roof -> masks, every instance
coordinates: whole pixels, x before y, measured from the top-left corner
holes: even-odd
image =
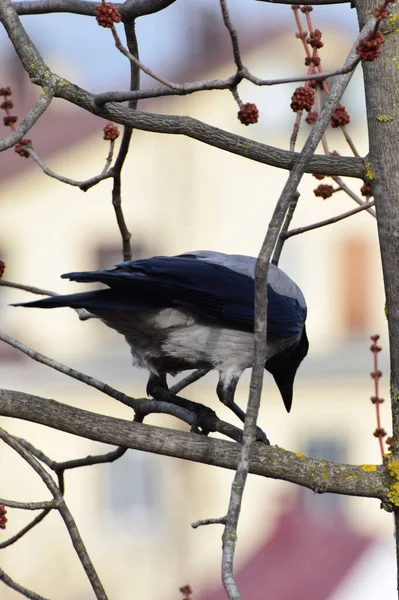
[[[268,600],[327,600],[339,583],[371,544],[373,540],[351,530],[344,521],[315,519],[298,505],[295,509],[282,515],[271,538],[252,556],[237,573],[237,584],[242,597],[254,600],[264,600],[266,591]],[[203,596],[201,600],[226,600],[226,593],[221,587]]]

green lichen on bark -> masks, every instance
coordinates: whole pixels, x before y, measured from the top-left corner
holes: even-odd
[[[389,491],[387,496],[389,500],[394,506],[399,507],[399,460],[394,460],[387,464],[390,477],[391,477],[391,482],[389,487]]]

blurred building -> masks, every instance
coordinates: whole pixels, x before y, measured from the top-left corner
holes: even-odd
[[[280,266],[299,283],[308,301],[310,353],[298,374],[292,413],[287,415],[272,379],[266,374],[260,421],[273,443],[317,457],[353,463],[379,463],[378,445],[372,433],[376,426],[372,404],[370,333],[382,334],[384,393],[388,396],[387,343],[383,288],[375,218],[364,212],[341,223],[292,238],[285,245]],[[131,597],[177,599],[179,586],[190,583],[197,598],[215,600],[225,596],[218,592],[221,552],[220,532],[213,527],[191,530],[191,521],[225,514],[233,473],[187,462],[131,451],[116,463],[68,473],[66,497],[93,560],[112,599],[123,600]],[[186,138],[135,131],[123,178],[123,205],[136,257],[204,249],[257,255],[276,201],[288,174]],[[393,527],[392,517],[381,511],[377,501],[328,495],[316,496],[289,483],[249,478],[239,532],[237,563],[244,586],[248,572],[255,590],[267,589],[270,600],[347,600],[370,597],[356,591],[365,571],[378,573],[382,563],[377,558],[373,569],[366,565],[372,549],[386,550]],[[30,160],[21,159],[12,150],[0,155],[0,256],[7,264],[6,279],[64,292],[78,289],[76,285],[59,279],[61,272],[110,267],[121,260],[121,243],[114,216],[108,179],[86,193],[48,177]],[[31,299],[27,293],[1,288],[0,322],[5,331],[41,352],[99,378],[131,395],[144,395],[146,373],[131,369],[129,351],[122,338],[95,320],[80,322],[72,310],[28,311],[7,307],[8,303]],[[59,516],[51,515],[19,542],[3,551],[3,569],[22,584],[51,598],[84,600],[93,597]],[[159,99],[140,104],[141,108],[169,114],[185,114],[252,139],[287,148],[295,117],[288,107],[295,84],[258,89],[245,84],[239,87],[242,100],[258,103],[260,124],[246,128],[238,122],[236,104],[229,92],[198,93],[185,98]],[[81,181],[102,170],[109,147],[102,140],[102,121],[56,100],[30,134],[37,152],[53,171]],[[130,419],[127,408],[0,345],[2,386],[49,397],[94,411]],[[301,48],[292,33],[255,35],[241,43],[246,65],[259,76],[270,78],[298,74],[302,61],[294,62]],[[102,452],[100,445],[57,432],[2,418],[7,430],[25,437],[55,459],[67,459]],[[223,43],[208,31],[194,52],[192,73],[182,71],[167,75],[178,81],[223,77],[234,71],[228,38]],[[319,182],[307,175],[300,186],[301,196],[292,227],[315,222],[351,209],[354,203],[342,192],[323,202],[312,193]],[[43,500],[47,492],[27,467],[7,449],[1,448],[3,495],[18,500]],[[340,65],[352,43],[338,32],[326,32],[326,70]],[[210,375],[185,392],[191,398],[207,402],[223,417],[231,419],[215,398],[216,376]],[[4,83],[13,87],[16,110],[21,118],[34,101],[22,73],[17,83],[8,78]],[[268,564],[274,555],[273,567],[281,581],[296,580],[295,565],[302,566],[301,582],[285,594],[268,589]],[[368,151],[364,118],[354,110],[351,132],[361,156]],[[5,537],[14,534],[31,516],[11,509]],[[330,148],[347,154],[344,138],[336,130],[329,132]],[[383,576],[385,600],[394,598],[395,576],[391,571]],[[331,569],[332,552],[319,553],[334,539],[333,552],[343,558],[338,569]],[[249,377],[243,377],[236,399],[245,407]],[[183,427],[170,418],[154,416],[148,422]],[[311,596],[316,574],[330,584]],[[17,594],[2,587],[0,598],[13,599]],[[357,107],[358,97],[348,95],[345,104]],[[383,404],[383,423],[389,429],[387,407]],[[352,180],[351,185],[357,194],[362,182]],[[265,595],[247,591],[252,600]]]

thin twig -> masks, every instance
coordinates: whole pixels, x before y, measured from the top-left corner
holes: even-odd
[[[112,451],[100,455],[92,456],[88,456],[83,458],[60,462],[52,460],[39,449],[38,449],[25,439],[20,438],[16,438],[19,443],[28,451],[39,460],[48,466],[52,470],[57,473],[63,471],[76,468],[113,462],[124,455],[127,450],[127,447],[119,447]]]
[[[176,91],[178,91],[182,84],[176,84],[167,80],[161,76],[155,73],[150,69],[143,64],[135,55],[125,48],[118,34],[114,25],[111,27],[111,31],[114,38],[116,48],[142,71],[152,78],[158,81],[164,85]]]
[[[36,287],[9,281],[2,278],[0,280],[0,286],[12,288],[22,290],[35,294],[40,295],[51,296],[55,296],[59,295],[55,292],[48,290]]]
[[[2,278],[0,280],[0,286],[23,290],[34,294],[54,297],[60,295],[58,293],[33,286],[11,282]],[[92,314],[85,309],[81,308],[72,309],[78,314],[80,320],[84,321],[93,318],[98,318],[97,316]]]
[[[233,50],[234,60],[238,70],[240,70],[244,68],[241,57],[239,47],[238,34],[231,21],[228,9],[226,0],[220,0],[220,5],[224,24],[228,31],[230,36]]]
[[[31,600],[47,600],[46,598],[22,586],[9,577],[0,567],[0,580],[6,585],[15,591],[28,598]]]
[[[57,507],[57,502],[54,500],[50,501],[36,502],[19,502],[10,500],[2,499],[0,497],[0,503],[10,508],[29,510],[53,509]]]
[[[46,509],[38,515],[29,523],[13,536],[2,542],[0,542],[0,549],[3,549],[12,545],[15,543],[38,524],[50,513],[52,509]]]
[[[370,349],[373,354],[373,370],[370,374],[374,382],[374,394],[370,401],[375,405],[376,412],[377,428],[374,432],[374,436],[378,439],[381,457],[383,459],[385,455],[383,438],[386,436],[386,431],[382,428],[381,419],[381,413],[380,406],[384,401],[379,394],[379,388],[380,378],[382,377],[382,373],[379,368],[378,361],[378,355],[382,348],[377,343],[379,339],[380,335],[371,335],[372,344]]]
[[[276,246],[274,250],[273,257],[271,263],[278,267],[278,265],[283,248],[286,239],[284,235],[288,230],[290,225],[298,202],[300,195],[297,190],[290,203],[288,210],[286,214],[284,223],[281,230]]]
[[[169,388],[170,394],[178,394],[182,390],[203,377],[211,371],[208,369],[199,369],[185,377]]]
[[[43,86],[41,95],[35,105],[21,122],[19,126],[9,135],[0,141],[0,152],[12,147],[21,141],[28,132],[44,113],[49,106],[54,96],[54,88],[51,84],[46,86]],[[23,148],[27,150],[27,147]]]
[[[217,90],[215,91],[229,90],[245,79],[258,86],[270,86],[325,79],[350,72],[357,65],[358,61],[357,62],[346,67],[318,74],[314,73],[311,75],[302,75],[273,79],[266,79],[260,78],[250,73],[246,67],[244,67],[233,75],[225,79],[206,80],[182,84],[173,83],[173,88],[169,87],[161,88],[153,88],[142,90],[121,92],[119,91],[110,91],[95,95],[95,102],[97,106],[101,106],[109,102],[124,102],[130,100],[136,100],[178,95],[187,95],[202,91]]]
[[[81,181],[72,179],[62,175],[56,173],[49,168],[40,158],[34,150],[30,148],[26,148],[26,150],[32,158],[39,166],[43,171],[48,176],[64,183],[73,186],[78,187],[84,191],[86,191],[91,187],[103,180],[113,176],[112,168],[111,170],[105,170],[103,169],[101,173],[87,180]],[[106,165],[108,162],[109,154],[106,160]]]
[[[347,186],[343,179],[339,176],[331,176],[332,179],[340,186],[341,190],[342,190],[354,200],[360,206],[365,206],[363,205],[367,203],[364,201],[358,196],[353,192],[349,186]],[[371,209],[373,208],[368,208],[367,211],[369,214],[376,218],[376,215],[375,210]]]
[[[195,529],[201,526],[211,525],[216,524],[220,524],[225,525],[226,523],[226,518],[228,517],[224,516],[226,517],[217,518],[213,518],[195,521],[191,525],[192,528]]]
[[[128,396],[106,384],[92,377],[78,371],[44,355],[30,348],[18,340],[0,331],[0,340],[19,350],[34,360],[52,368],[68,376],[84,383],[98,390],[132,408],[135,409],[141,408],[141,402]]]
[[[290,137],[290,151],[294,152],[297,139],[299,131],[301,119],[302,119],[303,111],[304,110],[300,110],[296,112],[296,117],[292,133]]]
[[[281,234],[282,239],[286,240],[291,237],[316,229],[338,222],[367,209],[372,206],[374,206],[374,201],[370,201],[358,207],[344,213],[316,223],[287,231]]]
[[[122,254],[124,260],[132,260],[131,234],[126,223],[122,206],[122,187],[121,176],[123,167],[128,153],[131,140],[133,133],[133,128],[129,126],[125,126],[119,152],[114,166],[113,175],[112,201],[118,226],[122,240]],[[124,24],[125,33],[130,55],[138,60],[139,56],[138,45],[134,21],[129,21]],[[138,66],[135,62],[130,62],[130,88],[132,91],[139,90],[140,86],[140,70]],[[128,105],[130,110],[137,110],[138,100],[130,100]],[[112,30],[117,36],[114,26]]]
[[[3,441],[23,458],[40,477],[53,496],[54,499],[57,503],[57,508],[64,522],[69,534],[76,553],[85,571],[97,599],[100,600],[107,600],[107,596],[105,591],[88,554],[75,522],[62,494],[51,477],[38,461],[26,450],[22,446],[19,442],[4,430],[0,428],[0,437]]]
[[[132,259],[131,234],[127,226],[124,215],[122,205],[122,194],[121,190],[122,186],[121,179],[121,174],[124,163],[128,153],[133,130],[131,127],[125,126],[123,134],[122,140],[117,159],[114,166],[113,178],[112,203],[121,237],[122,241],[122,252],[123,260],[127,261]]]
[[[360,157],[360,155],[357,150],[351,137],[345,125],[341,125],[340,127],[348,144],[352,151],[355,157]]]

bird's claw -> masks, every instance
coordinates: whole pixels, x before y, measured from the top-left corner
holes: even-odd
[[[267,445],[270,445],[270,441],[268,439],[266,435],[261,428],[257,426],[256,429],[256,441],[262,442],[263,443]]]
[[[211,409],[206,406],[200,405],[200,409],[194,420],[193,424],[191,426],[190,431],[196,433],[207,436],[211,432],[215,432],[217,429],[217,424],[218,418],[215,412]]]

